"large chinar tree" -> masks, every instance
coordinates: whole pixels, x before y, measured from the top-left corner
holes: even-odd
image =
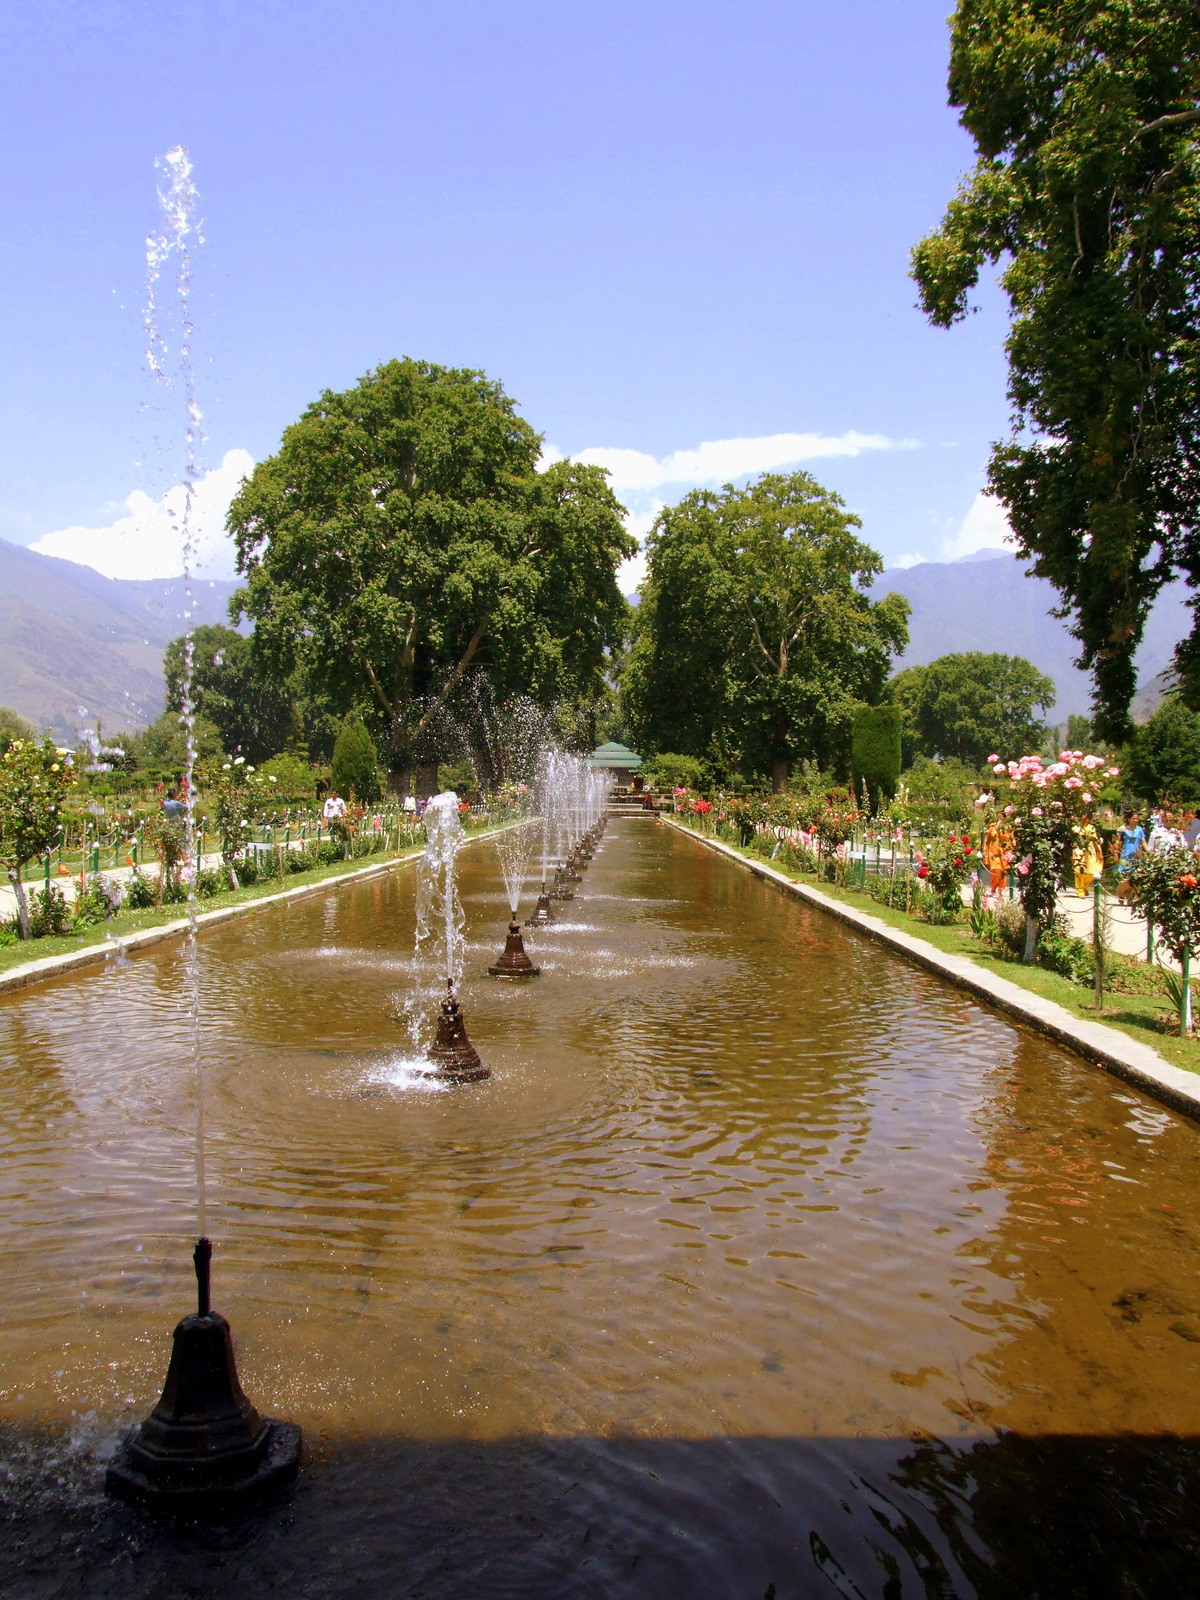
[[[279,453],[260,463],[233,502],[228,516],[246,583],[231,603],[231,613],[253,617],[255,658],[280,685],[297,675],[336,712],[361,714],[375,736],[398,788],[421,766],[426,787],[438,752],[429,748],[429,731],[468,673],[484,670],[497,694],[527,693],[543,704],[586,701],[602,695],[605,652],[622,639],[629,611],[615,580],[616,566],[636,548],[623,527],[622,510],[599,469],[562,460],[539,473],[540,439],[499,385],[481,373],[406,359],[383,364],[345,393],[326,392],[285,432]]]
[[[948,327],[963,316],[983,262],[1001,262],[1013,319],[1007,345],[1013,437],[993,447],[988,482],[1008,511],[1019,549],[1058,590],[1081,649],[1080,664],[1094,671],[1096,737],[1120,740],[1129,736],[1135,653],[1153,597],[1174,574],[1200,586],[1200,8],[1170,0],[960,0],[953,19],[949,94],[978,150],[978,164],[946,212],[942,226],[914,249],[913,268],[924,309],[935,324]],[[1181,693],[1188,704],[1200,708],[1200,624],[1175,653]]]
[[[861,521],[808,474],[765,475],[747,487],[694,492],[660,514],[648,540],[648,565],[633,645],[624,674],[624,702],[637,736],[648,748],[700,756],[719,766],[768,774],[776,791],[784,786],[791,765],[802,758],[826,762],[845,753],[855,708],[880,699],[893,655],[907,645],[908,602],[894,593],[875,603],[863,591],[882,570],[882,560],[853,533]]]

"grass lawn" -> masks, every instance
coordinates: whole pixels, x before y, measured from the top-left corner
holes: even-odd
[[[969,959],[980,968],[993,972],[1037,995],[1055,1002],[1081,1020],[1104,1023],[1155,1049],[1172,1065],[1200,1074],[1200,1039],[1185,1039],[1161,1029],[1158,1020],[1167,1008],[1165,995],[1106,993],[1103,1009],[1096,1010],[1093,989],[1075,984],[1057,973],[998,955],[973,938],[965,924],[945,925],[930,924],[876,901],[861,891],[820,881],[816,875],[778,867],[791,881],[812,887],[831,898],[852,906],[909,935],[918,937],[944,952]],[[750,862],[773,865],[766,855],[722,842]]]
[[[33,960],[70,953],[117,938],[186,919],[187,905],[176,905],[123,912],[105,924],[94,924],[65,935],[45,937],[0,947],[0,975]],[[333,880],[372,866],[381,866],[390,861],[408,860],[423,853],[418,847],[390,857],[384,853],[330,864],[306,872],[259,882],[241,889],[196,900],[198,914],[238,905],[250,905],[291,889]]]

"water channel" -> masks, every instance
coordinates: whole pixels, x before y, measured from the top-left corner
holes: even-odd
[[[508,911],[494,848],[477,842],[459,856],[469,938],[461,993],[473,1040],[493,1068],[489,1082],[450,1090],[415,1081],[402,1060],[415,875],[411,869],[231,923],[200,938],[215,1304],[232,1320],[244,1386],[261,1410],[303,1424],[307,1462],[290,1501],[223,1535],[169,1536],[100,1494],[101,1465],[120,1425],[149,1411],[161,1385],[173,1322],[191,1306],[191,1085],[178,946],[1,998],[0,1479],[7,1507],[0,1580],[21,1596],[312,1595],[747,1597],[1132,1596],[1187,1593],[1195,1573],[1200,1458],[1200,1129],[670,829],[638,817],[614,822],[561,925],[528,935],[543,976],[522,986],[489,980]]]

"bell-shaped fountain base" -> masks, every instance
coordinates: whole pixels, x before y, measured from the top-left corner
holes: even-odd
[[[539,927],[551,925],[558,921],[552,909],[550,896],[543,885],[533,914],[526,920],[525,927]]]
[[[440,1008],[436,1039],[428,1054],[434,1065],[431,1077],[456,1083],[478,1081],[490,1077],[490,1068],[483,1062],[468,1036],[460,1006],[451,988]]]
[[[525,978],[539,975],[541,969],[533,964],[524,948],[520,925],[515,919],[515,915],[509,926],[505,949],[498,961],[488,969],[490,975],[506,978]]]
[[[228,1322],[209,1307],[210,1242],[202,1238],[193,1252],[199,1288],[199,1313],[185,1317],[174,1330],[172,1355],[162,1397],[136,1434],[122,1444],[107,1471],[105,1487],[110,1495],[141,1505],[156,1514],[184,1520],[221,1519],[238,1515],[296,1476],[301,1449],[301,1430],[296,1424],[261,1417],[240,1388]]]

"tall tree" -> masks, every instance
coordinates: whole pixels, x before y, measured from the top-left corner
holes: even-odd
[[[648,566],[633,648],[624,674],[624,695],[638,738],[650,748],[713,758],[720,764],[769,773],[776,789],[782,787],[792,762],[806,757],[824,762],[845,747],[856,702],[878,700],[892,655],[907,643],[908,602],[894,593],[875,604],[861,590],[882,571],[881,557],[853,534],[862,523],[808,474],[765,475],[748,487],[696,492],[660,514],[648,541]]]
[[[398,774],[422,759],[422,738],[469,668],[483,668],[501,692],[526,691],[541,701],[594,698],[601,690],[605,647],[621,639],[629,611],[615,581],[616,566],[636,548],[622,526],[621,509],[599,469],[564,461],[537,471],[541,440],[499,386],[481,373],[406,360],[383,364],[346,393],[325,392],[284,435],[280,451],[259,465],[234,501],[228,518],[247,583],[231,603],[255,619],[255,653],[281,684],[297,670],[334,711],[362,713]]]
[[[254,656],[253,642],[230,627],[203,624],[192,631],[192,704],[194,712],[214,725],[228,754],[241,754],[255,766],[286,748],[299,724],[299,715],[291,684],[272,682]],[[186,636],[169,642],[164,657],[168,712],[182,712],[186,641]]]
[[[1015,432],[992,450],[988,482],[1007,508],[1020,549],[1058,589],[1081,647],[1080,663],[1095,673],[1095,734],[1104,739],[1125,739],[1136,678],[1133,659],[1153,597],[1175,572],[1200,585],[1200,66],[1198,7],[1178,0],[959,0],[952,24],[950,96],[980,155],[939,229],[913,250],[913,271],[931,321],[945,327],[961,319],[983,262],[1008,261],[1002,279],[1013,310],[1007,350]],[[1185,700],[1200,707],[1200,617],[1175,656]]]
[[[968,652],[940,657],[924,668],[916,719],[926,754],[953,757],[975,768],[983,765],[990,753],[1006,758],[1039,750],[1047,728],[1036,712],[1043,712],[1054,706],[1055,684],[1024,658],[996,653]]]

